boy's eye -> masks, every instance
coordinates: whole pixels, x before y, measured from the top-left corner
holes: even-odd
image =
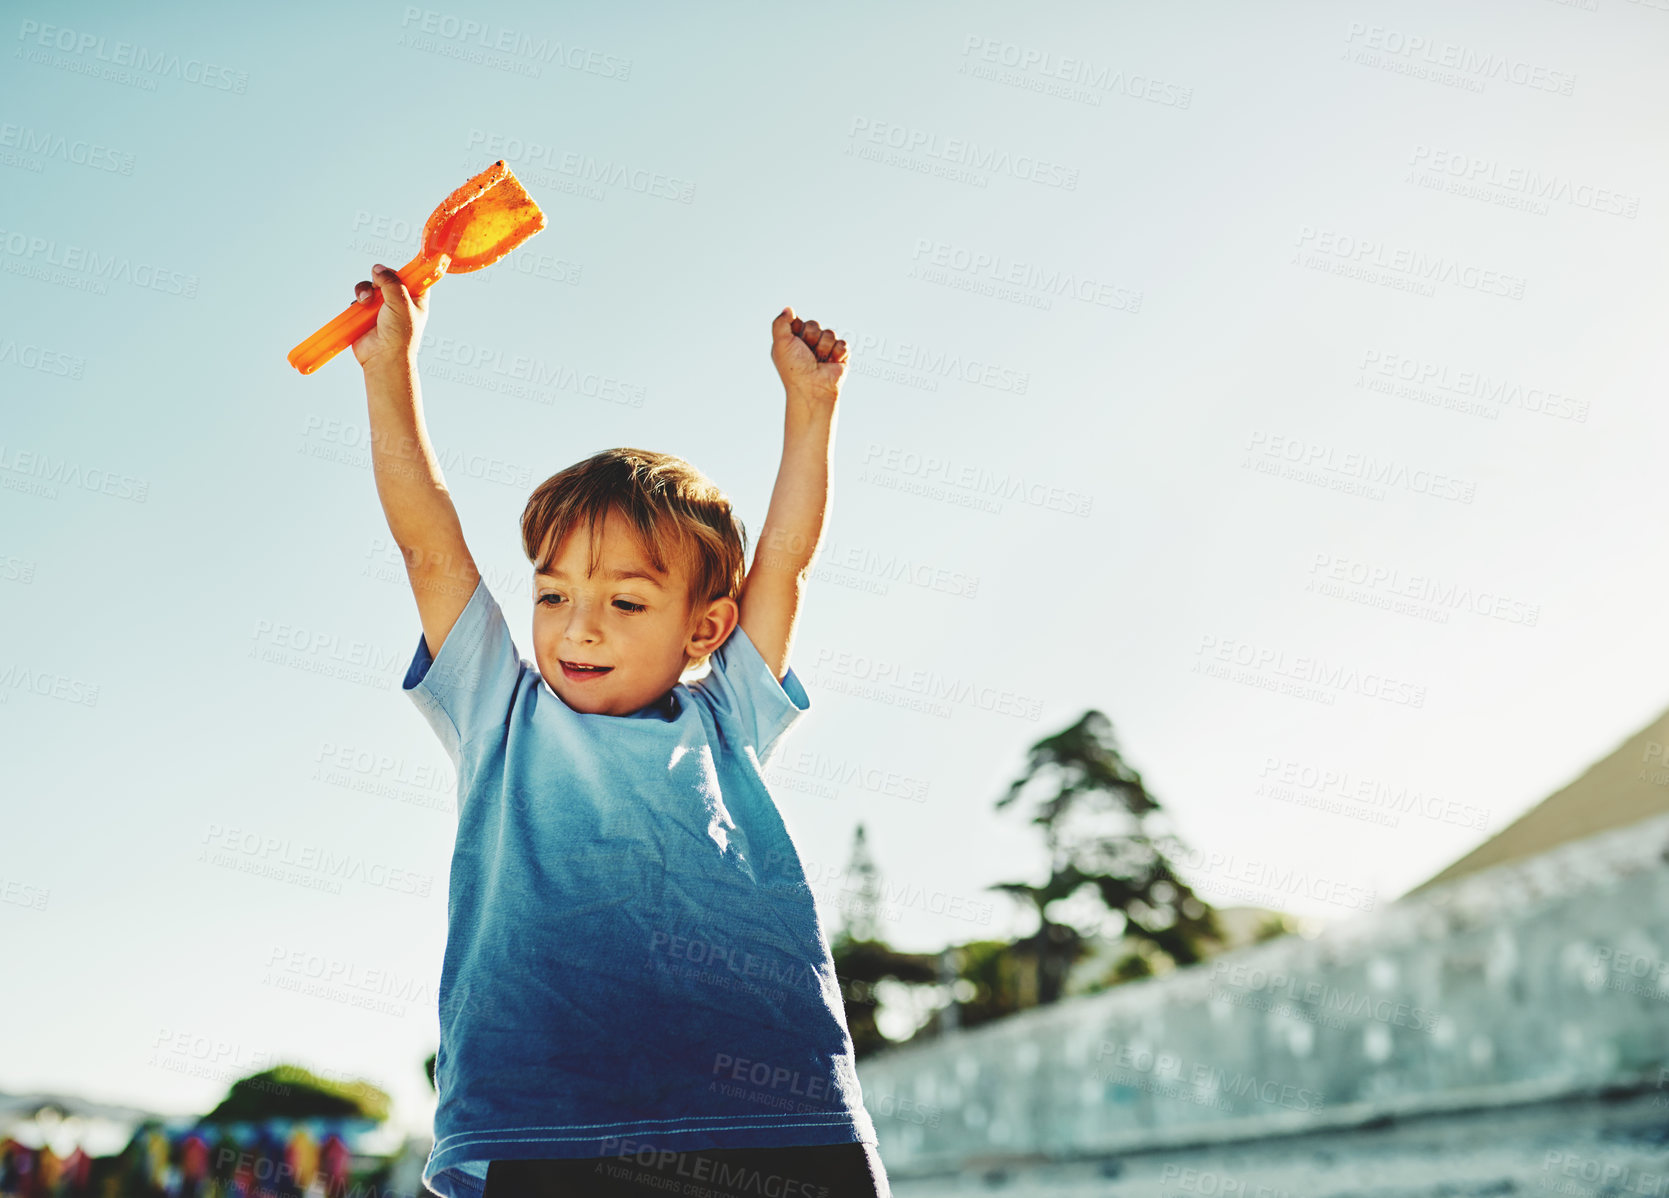
[[[620,599],[615,601],[617,606],[628,612],[634,613],[646,610],[647,605]],[[553,606],[563,601],[563,597],[555,593],[547,593],[539,598],[538,604]]]

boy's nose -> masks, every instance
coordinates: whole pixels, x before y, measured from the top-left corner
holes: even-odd
[[[595,613],[588,607],[576,604],[570,617],[567,630],[568,638],[581,643],[591,644],[599,639],[599,621]]]

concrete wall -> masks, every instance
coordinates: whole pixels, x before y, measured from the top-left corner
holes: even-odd
[[[1669,817],[1658,817],[1563,846],[1539,857],[1494,867],[1334,926],[1313,940],[1293,937],[1240,950],[1201,966],[1028,1012],[993,1025],[881,1054],[860,1064],[859,1076],[889,1172],[904,1177],[1008,1158],[1054,1158],[1356,1124],[1380,1115],[1516,1102],[1614,1085],[1655,1084],[1669,1050]]]

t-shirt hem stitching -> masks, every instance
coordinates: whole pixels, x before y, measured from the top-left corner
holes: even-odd
[[[779,1127],[859,1126],[855,1113],[814,1119],[788,1119],[769,1122],[710,1124],[663,1129],[652,1126],[653,1121],[628,1121],[610,1124],[565,1124],[536,1129],[504,1128],[455,1133],[438,1141],[433,1150],[436,1159],[472,1145],[517,1142],[556,1142],[578,1140],[619,1138],[626,1131],[641,1136],[694,1135],[720,1131],[766,1130]],[[585,1134],[571,1135],[531,1134],[535,1132],[581,1131]],[[706,1118],[725,1118],[721,1116],[690,1116],[681,1121]]]

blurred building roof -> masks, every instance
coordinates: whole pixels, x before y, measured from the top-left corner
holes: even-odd
[[[1669,713],[1668,709],[1606,756],[1480,845],[1408,892],[1414,894],[1499,864],[1532,857],[1564,843],[1669,812]]]

